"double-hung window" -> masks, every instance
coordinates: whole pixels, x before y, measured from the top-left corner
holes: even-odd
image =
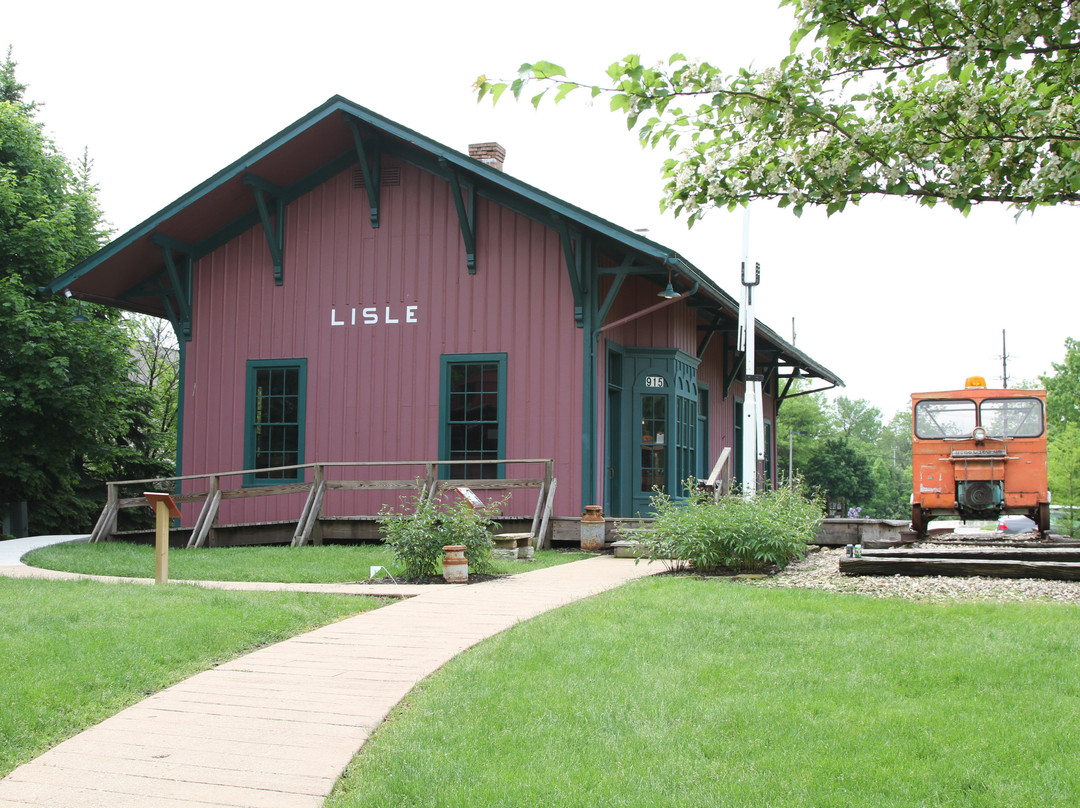
[[[447,460],[493,460],[503,458],[505,450],[506,374],[506,353],[496,354],[443,355],[441,364],[440,431],[440,458]],[[476,478],[501,478],[504,474],[503,467],[493,464],[452,464],[444,468],[443,475],[453,479]]]
[[[304,464],[304,436],[307,363],[305,359],[282,360],[249,360],[247,364],[245,436],[245,468],[255,470],[245,476],[245,485],[271,485],[303,479],[303,469],[278,468]]]

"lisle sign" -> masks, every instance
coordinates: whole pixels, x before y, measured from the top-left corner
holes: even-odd
[[[418,305],[396,306],[387,306],[380,307],[374,306],[360,308],[354,307],[347,307],[340,310],[336,308],[331,309],[330,326],[394,324],[404,323],[409,324],[416,324]]]

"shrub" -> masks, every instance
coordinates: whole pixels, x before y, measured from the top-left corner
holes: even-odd
[[[450,504],[445,501],[445,494],[429,497],[419,491],[404,498],[398,508],[384,507],[379,513],[379,525],[396,560],[404,569],[404,575],[409,578],[420,578],[439,574],[443,555],[443,545],[465,545],[470,572],[479,574],[490,573],[493,569],[491,557],[493,542],[491,531],[500,527],[494,519],[498,516],[506,500],[479,507],[473,507],[463,500]]]
[[[701,572],[727,568],[739,571],[757,571],[773,564],[783,569],[790,561],[804,557],[808,543],[815,537],[824,517],[821,500],[803,494],[799,486],[760,492],[749,500],[733,494],[714,502],[712,492],[696,489],[693,480],[687,482],[688,498],[675,501],[665,493],[657,492],[652,499],[655,522],[635,537],[644,544],[647,558],[667,560],[669,566],[676,569],[691,564]]]

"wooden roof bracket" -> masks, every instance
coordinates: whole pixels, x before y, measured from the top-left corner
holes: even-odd
[[[561,239],[575,306],[574,313],[576,326],[580,328],[584,326],[584,295],[589,291],[585,282],[583,262],[580,250],[574,251],[574,242],[564,219],[553,213],[551,217]]]
[[[258,212],[272,257],[275,285],[279,286],[283,285],[283,260],[285,205],[287,190],[249,172],[242,176],[242,182],[252,188],[254,194]]]
[[[793,398],[820,392],[824,392],[836,388],[837,384],[831,384],[826,387],[811,390],[801,391],[794,393],[783,395],[778,398],[778,401],[782,401],[791,398]]]
[[[369,218],[373,229],[378,229],[380,221],[381,175],[380,169],[381,163],[379,152],[377,148],[372,150],[370,160],[360,132],[359,121],[350,115],[343,116],[351,129],[357,158],[361,168],[370,208]]]
[[[604,320],[605,320],[628,274],[619,274],[614,276],[612,284],[607,293],[598,311],[596,320],[595,321],[598,325],[595,331],[595,339],[599,339]]]
[[[150,241],[161,248],[165,266],[165,271],[172,289],[167,289],[159,286],[155,291],[165,307],[178,338],[189,342],[192,335],[192,318],[191,287],[195,247],[179,240],[154,232],[150,237]],[[178,268],[173,252],[181,256],[182,262]],[[175,308],[170,298],[175,299]]]
[[[476,190],[475,183],[467,182],[463,184],[456,169],[450,169],[445,158],[440,157],[439,162],[444,169],[448,169],[448,177],[450,184],[465,248],[467,269],[469,274],[476,274]],[[463,189],[465,194],[463,198]]]
[[[766,370],[763,381],[762,388],[763,391],[767,391],[776,377],[778,370],[778,363],[775,359]]]
[[[608,324],[601,326],[597,331],[602,332],[614,328],[652,313],[656,311],[672,305],[689,297],[697,292],[699,288],[699,283],[695,282],[693,286],[687,291],[683,292],[678,296],[674,298],[663,299],[657,303],[647,307],[627,316]]]
[[[696,355],[699,360],[703,357],[705,351],[708,347],[716,333],[720,331],[720,324],[723,318],[722,312],[717,312],[714,316],[711,323],[707,326],[706,333],[699,344]]]
[[[727,399],[732,385],[744,367],[746,356],[745,352],[740,351],[736,351],[736,359],[733,365],[724,379],[723,398]]]

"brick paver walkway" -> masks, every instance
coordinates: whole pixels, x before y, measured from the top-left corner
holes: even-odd
[[[423,593],[260,650],[197,675],[138,704],[63,743],[0,780],[0,808],[99,808],[222,808],[314,808],[321,805],[348,762],[390,710],[416,683],[459,653],[483,639],[544,612],[659,571],[659,566],[601,556],[480,584],[424,587]],[[2,567],[0,574],[41,575],[30,568]],[[342,591],[338,585],[316,585],[312,591]]]

